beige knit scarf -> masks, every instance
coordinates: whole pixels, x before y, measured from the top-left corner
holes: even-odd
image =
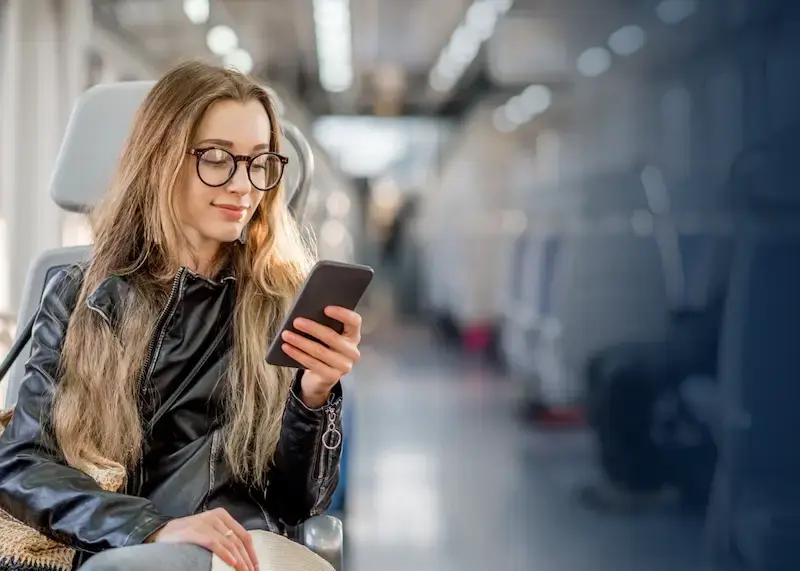
[[[13,517],[0,508],[0,571],[71,571],[75,550],[51,539]],[[81,469],[96,481],[105,491],[117,491],[125,485],[126,471],[122,465],[98,457]],[[0,412],[0,435],[6,429],[13,416],[13,408]]]

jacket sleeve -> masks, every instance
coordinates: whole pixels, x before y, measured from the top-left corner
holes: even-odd
[[[317,409],[309,409],[300,398],[300,380],[304,372],[300,371],[296,376],[286,404],[281,434],[269,478],[269,484],[266,496],[268,511],[288,525],[294,526],[312,516],[324,513],[330,505],[339,479],[339,469],[342,446],[342,431],[341,416],[343,395],[341,382],[336,384],[327,404]]]
[[[70,268],[59,273],[47,286],[34,323],[31,345],[32,353],[26,365],[24,378],[12,421],[0,437],[0,507],[14,517],[48,537],[77,549],[90,552],[140,543],[170,519],[160,514],[152,503],[146,499],[105,491],[88,475],[67,465],[56,445],[49,423],[52,399],[59,376],[60,351],[69,317],[75,306],[81,282],[80,268]]]

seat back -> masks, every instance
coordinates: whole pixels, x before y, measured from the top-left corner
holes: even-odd
[[[744,208],[736,227],[732,270],[719,355],[719,374],[724,420],[718,478],[724,498],[716,501],[711,519],[732,521],[732,538],[749,569],[785,569],[795,563],[800,517],[800,456],[794,438],[800,432],[798,368],[797,341],[800,331],[800,181],[796,166],[800,155],[799,132],[777,136],[769,143],[743,155],[734,167],[732,182]]]
[[[537,302],[538,314],[542,316],[550,316],[553,310],[553,301],[556,272],[564,240],[563,236],[559,235],[553,235],[546,238],[541,245],[540,256],[540,273],[537,285]]]
[[[579,206],[574,189],[557,187],[534,188],[530,200],[530,211],[526,232],[520,235],[515,245],[511,267],[507,298],[504,305],[504,315],[502,336],[504,357],[515,371],[524,371],[529,364],[533,348],[531,344],[535,337],[528,334],[541,326],[541,319],[550,315],[558,257],[565,234],[578,215]]]
[[[648,203],[637,171],[632,170],[600,178],[585,186],[581,227],[567,234],[558,256],[552,308],[553,325],[561,334],[560,345],[563,363],[568,371],[576,375],[584,369],[586,358],[599,349],[613,344],[654,339],[661,337],[666,324],[666,293],[660,255],[652,230],[652,219],[648,213]]]
[[[50,189],[51,198],[63,209],[70,212],[87,213],[100,201],[106,191],[132,127],[137,110],[154,84],[151,80],[100,85],[92,87],[81,96],[70,118],[55,166]],[[19,325],[27,323],[35,316],[47,281],[60,269],[72,264],[88,261],[91,254],[91,246],[81,246],[48,250],[34,261],[27,276],[25,292],[18,314]],[[307,140],[293,124],[283,119],[282,125],[286,142],[281,148],[290,158],[286,176],[290,207],[296,216],[302,215],[313,174],[313,155]],[[15,406],[30,351],[30,347],[25,347],[9,371],[5,407]]]

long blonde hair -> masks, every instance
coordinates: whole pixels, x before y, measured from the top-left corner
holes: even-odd
[[[93,213],[94,249],[76,306],[69,323],[61,357],[62,378],[55,395],[52,418],[55,437],[68,462],[76,466],[98,455],[132,468],[141,458],[144,438],[140,415],[140,373],[157,317],[168,297],[169,286],[181,263],[178,252],[187,245],[179,227],[175,196],[180,183],[181,167],[199,123],[209,106],[220,100],[258,101],[264,106],[271,123],[270,151],[280,152],[280,126],[270,97],[263,88],[239,72],[191,61],[177,67],[155,84],[140,108],[107,198]],[[287,208],[283,185],[264,196],[248,225],[246,242],[227,244],[222,254],[236,275],[236,303],[233,318],[233,349],[226,377],[225,424],[227,458],[236,479],[263,483],[278,442],[284,405],[291,383],[291,370],[270,366],[265,359],[268,338],[274,333],[315,258],[312,241],[301,232]],[[86,305],[87,298],[108,276],[121,275],[133,286],[124,307],[119,308],[119,321],[113,326]]]

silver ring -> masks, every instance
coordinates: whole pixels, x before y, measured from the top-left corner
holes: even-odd
[[[230,536],[234,534],[234,531],[232,529],[228,529],[226,533],[223,535],[226,537]]]

